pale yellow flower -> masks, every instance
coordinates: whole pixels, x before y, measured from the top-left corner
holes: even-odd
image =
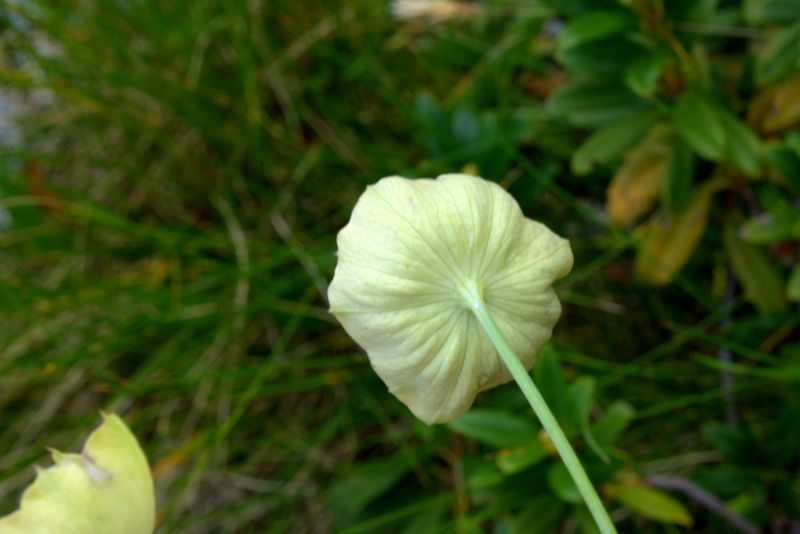
[[[19,510],[0,519],[0,534],[151,534],[154,528],[155,502],[153,483],[147,460],[133,435],[117,415],[104,415],[103,424],[90,435],[81,454],[70,454],[52,451],[54,466],[44,469],[37,468],[36,479],[23,494]]]
[[[439,23],[457,19],[465,19],[473,17],[481,13],[481,6],[471,3],[460,2],[452,0],[395,0],[391,5],[391,12],[397,19],[406,20],[427,19]]]
[[[484,304],[526,369],[531,369],[538,350],[549,338],[562,309],[551,284],[568,273],[574,260],[568,243],[541,224],[524,217],[516,201],[497,184],[469,175],[447,174],[434,179],[385,178],[368,188],[355,205],[350,221],[338,234],[338,263],[329,291],[330,309],[351,336],[365,349],[373,367],[389,388],[418,417],[429,424],[450,421],[468,410],[479,392],[511,380],[511,376],[471,311],[480,303]]]

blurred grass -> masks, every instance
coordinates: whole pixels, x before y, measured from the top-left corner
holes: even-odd
[[[520,503],[512,500],[496,509],[460,510],[455,466],[474,445],[440,427],[427,428],[386,392],[361,353],[326,312],[325,291],[335,263],[335,236],[364,186],[387,174],[428,175],[475,166],[484,176],[507,185],[528,213],[572,239],[577,269],[559,289],[566,307],[554,341],[570,372],[597,375],[601,402],[623,398],[641,410],[623,444],[639,459],[655,461],[708,450],[698,431],[706,420],[723,417],[719,372],[699,356],[726,347],[746,361],[767,355],[748,340],[737,343],[719,334],[725,315],[720,296],[704,289],[711,257],[696,258],[673,290],[644,290],[628,283],[633,239],[607,227],[600,212],[606,181],[572,178],[565,165],[574,144],[573,134],[542,106],[554,69],[535,43],[543,22],[540,10],[517,17],[496,17],[448,26],[403,25],[391,19],[383,2],[332,2],[88,1],[0,3],[0,78],[19,108],[18,142],[3,146],[0,207],[12,217],[0,238],[0,514],[10,511],[33,474],[30,464],[44,461],[44,446],[76,448],[103,409],[121,412],[144,444],[156,474],[161,532],[328,532],[349,510],[336,507],[365,489],[353,486],[345,495],[338,482],[380,460],[379,470],[415,489],[397,489],[394,509],[377,511],[351,532],[392,531],[392,520],[426,511],[479,527]],[[758,398],[755,409],[772,410],[792,383],[764,386],[764,376],[742,372],[735,383],[740,402]],[[512,388],[484,394],[480,402],[519,407]],[[760,332],[772,332],[781,325],[753,325]]]

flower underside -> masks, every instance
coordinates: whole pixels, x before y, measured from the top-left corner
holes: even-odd
[[[367,352],[373,367],[392,392],[421,419],[429,423],[450,421],[467,410],[479,392],[512,379],[471,312],[481,305],[488,310],[527,369],[531,367],[537,350],[548,340],[561,309],[551,284],[571,270],[572,256],[568,243],[541,224],[525,218],[514,199],[496,184],[472,176],[452,174],[430,179],[385,178],[367,189],[354,208],[351,220],[338,236],[338,264],[329,292],[331,310],[348,332]]]

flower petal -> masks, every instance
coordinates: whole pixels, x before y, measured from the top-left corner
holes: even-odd
[[[54,466],[45,469],[37,468],[36,480],[27,488],[22,497],[20,509],[0,519],[0,532],[4,534],[149,534],[154,530],[155,500],[152,479],[146,458],[135,438],[119,417],[113,414],[103,416],[103,424],[90,435],[81,454],[67,454],[52,450]]]

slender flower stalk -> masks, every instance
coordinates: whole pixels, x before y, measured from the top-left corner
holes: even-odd
[[[507,367],[547,433],[569,472],[600,530],[604,534],[614,534],[616,530],[604,506],[571,445],[538,389],[497,327],[483,302],[477,300],[473,308],[473,312]]]

